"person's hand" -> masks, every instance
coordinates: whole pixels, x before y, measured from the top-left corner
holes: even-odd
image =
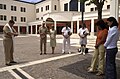
[[[107,47],[104,46],[106,50]]]
[[[18,33],[14,33],[14,36],[18,36]]]
[[[67,39],[69,36],[63,36]]]
[[[95,47],[97,50],[99,46],[97,45],[95,45]]]
[[[85,37],[81,36],[79,36],[83,39]]]

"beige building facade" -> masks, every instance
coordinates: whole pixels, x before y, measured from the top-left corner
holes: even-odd
[[[7,22],[11,19],[15,20],[16,24],[15,23],[15,27],[20,34],[37,34],[38,29],[40,25],[41,25],[43,21],[46,21],[46,25],[49,29],[51,25],[52,25],[56,26],[54,27],[57,31],[57,34],[61,34],[61,30],[64,25],[65,27],[65,23],[69,23],[69,24],[71,28],[73,33],[77,33],[77,31],[79,28],[79,26],[81,23],[82,18],[80,10],[80,2],[77,1],[79,0],[44,0],[34,4],[21,1],[13,0],[0,0],[1,1],[0,6],[0,29],[2,29],[2,28],[6,22]],[[91,33],[93,36],[95,31],[96,33],[96,27],[95,29],[94,23],[96,22],[98,15],[96,6],[93,4],[89,6],[85,6],[84,19],[85,24],[86,22],[87,27]],[[119,5],[116,3],[120,2],[117,0],[107,0],[104,5],[103,8],[102,17],[104,20],[110,16],[113,16],[117,18],[119,17],[119,7],[114,5]],[[6,6],[6,9],[4,9],[4,6]],[[0,30],[1,33],[3,31],[1,30]],[[1,6],[3,6],[2,8],[1,10]],[[85,5],[87,3],[86,1]],[[5,18],[6,16],[6,20]],[[17,10],[14,10],[15,9]]]

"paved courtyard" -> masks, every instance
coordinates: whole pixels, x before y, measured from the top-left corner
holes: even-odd
[[[4,59],[3,46],[2,41],[2,37],[0,34],[0,79],[102,79],[105,77],[103,76],[96,76],[95,73],[87,73],[87,68],[90,64],[90,63],[94,49],[95,38],[89,37],[88,43],[89,53],[84,56],[85,55],[80,55],[77,51],[77,50],[79,46],[79,37],[76,35],[72,35],[71,40],[71,54],[65,53],[67,54],[63,54],[61,53],[62,45],[62,37],[61,35],[57,35],[57,45],[55,50],[55,54],[51,54],[51,49],[49,43],[49,38],[48,36],[47,45],[47,55],[40,55],[39,44],[39,36],[37,35],[21,35],[15,38],[15,47],[14,56],[14,60],[18,62],[18,64],[15,64],[11,66],[5,66]],[[120,53],[118,53],[117,56],[117,67],[118,79],[120,78]],[[120,47],[119,43],[118,46]]]

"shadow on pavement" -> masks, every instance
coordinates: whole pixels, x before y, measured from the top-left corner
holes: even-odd
[[[104,76],[96,76],[96,73],[88,73],[87,70],[88,66],[89,67],[91,60],[90,56],[89,58],[82,61],[79,61],[75,63],[59,68],[61,69],[68,72],[81,77],[87,79],[104,79]],[[119,79],[120,77],[120,61],[117,60],[117,70],[118,76],[117,74],[118,78]]]

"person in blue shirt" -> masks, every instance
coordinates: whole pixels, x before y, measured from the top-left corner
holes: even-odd
[[[106,41],[104,45],[106,49],[106,63],[105,76],[106,78],[104,79],[117,79],[116,64],[115,62],[117,51],[118,53],[117,42],[119,40],[119,36],[118,23],[114,17],[110,17],[107,19],[107,23],[109,27],[108,35]]]

